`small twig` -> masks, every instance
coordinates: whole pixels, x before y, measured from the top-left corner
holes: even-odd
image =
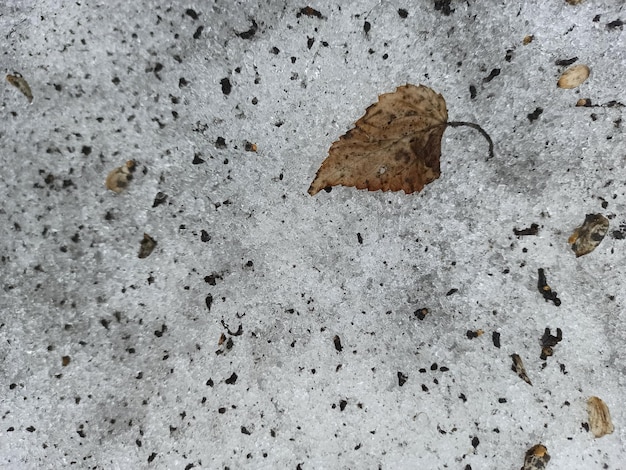
[[[483,137],[488,141],[489,147],[489,155],[488,160],[494,157],[494,152],[493,148],[494,148],[493,142],[491,138],[487,132],[479,125],[474,123],[457,121],[452,122],[447,122],[447,126],[454,127],[460,127],[465,126],[470,127],[480,132]]]

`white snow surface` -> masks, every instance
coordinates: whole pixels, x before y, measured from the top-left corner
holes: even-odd
[[[318,1],[307,4],[290,0],[192,2],[65,0],[8,0],[0,5],[4,73],[20,72],[33,90],[33,104],[7,82],[1,87],[0,260],[0,467],[10,469],[498,469],[521,468],[527,448],[542,443],[552,457],[547,469],[626,469],[626,287],[626,150],[624,134],[626,49],[624,1],[587,0],[573,7],[564,1]],[[495,142],[495,157],[489,160],[485,138],[470,128],[447,128],[443,138],[441,176],[418,194],[371,192],[342,187],[310,197],[306,190],[331,146],[381,95],[407,83],[427,85],[445,97],[450,119],[479,123]],[[609,217],[610,231],[594,252],[576,259],[566,239],[590,212]],[[588,397],[601,397],[611,410],[615,433],[597,439],[586,429]],[[592,69],[589,79],[575,90],[558,89],[555,82],[566,67],[555,62],[575,58]],[[103,186],[108,172],[132,159],[138,166],[128,190],[118,195]],[[552,357],[539,359],[544,329],[563,330]],[[537,287],[539,267],[562,304],[545,301]],[[523,358],[532,387],[511,371],[513,353]],[[149,258],[137,258],[144,232],[158,242]],[[514,235],[536,222],[538,235]],[[575,107],[582,97],[598,107]],[[422,321],[414,313],[423,307],[430,311]]]

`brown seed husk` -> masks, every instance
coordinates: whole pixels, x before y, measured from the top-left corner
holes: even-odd
[[[133,177],[132,173],[135,169],[135,162],[132,160],[128,160],[125,165],[116,168],[109,173],[106,179],[105,186],[106,184],[107,189],[111,190],[118,194],[127,188],[129,183]]]
[[[597,439],[603,436],[614,432],[614,428],[608,407],[605,402],[598,397],[592,395],[587,402],[587,408],[589,419],[590,430]]]
[[[564,72],[559,79],[557,83],[558,87],[566,89],[571,89],[575,88],[579,86],[585,81],[586,81],[590,74],[590,68],[583,64],[579,64],[571,67]]]

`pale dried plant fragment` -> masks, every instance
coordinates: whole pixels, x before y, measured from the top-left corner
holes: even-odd
[[[29,103],[32,103],[33,97],[31,89],[27,81],[23,78],[21,74],[14,72],[14,74],[8,74],[5,79],[12,85],[14,86],[27,97]]]
[[[551,458],[547,451],[546,447],[540,444],[539,444],[532,447],[526,452],[524,461],[524,465],[521,470],[545,470],[550,459]]]
[[[133,160],[128,160],[125,165],[116,168],[108,174],[105,184],[108,189],[118,194],[128,187],[129,182],[131,181],[133,177],[132,173],[134,172],[136,165]]]
[[[380,95],[378,102],[368,107],[365,114],[356,122],[354,127],[332,144],[327,157],[322,164],[308,191],[311,196],[337,185],[349,186],[372,191],[403,191],[408,194],[421,191],[425,185],[440,177],[441,140],[446,127],[469,126],[479,131],[489,141],[491,157],[493,153],[493,144],[487,133],[476,124],[461,122],[448,122],[446,103],[443,97],[428,87],[408,84],[399,87],[393,92]]]
[[[589,420],[589,426],[591,431],[596,438],[599,438],[614,432],[614,428],[608,407],[605,402],[598,397],[592,395],[587,402],[587,408]]]
[[[523,380],[527,383],[532,386],[532,383],[529,378],[527,374],[521,358],[518,354],[512,354],[511,356],[513,364],[511,369]]]
[[[562,74],[557,83],[557,87],[565,89],[571,89],[575,88],[579,86],[586,81],[590,74],[590,68],[586,65],[582,64],[578,64],[573,66],[569,68]]]
[[[609,229],[609,220],[601,214],[587,214],[583,225],[575,229],[568,239],[568,241],[577,258],[590,253],[601,243]]]

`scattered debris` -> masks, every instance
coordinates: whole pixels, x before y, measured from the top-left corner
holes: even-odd
[[[496,348],[500,348],[501,345],[500,340],[500,336],[501,336],[499,332],[494,331],[492,334],[492,339],[493,343]]]
[[[516,236],[524,236],[537,235],[538,233],[539,225],[533,222],[529,228],[520,229],[514,228],[513,231]]]
[[[218,136],[215,143],[215,147],[219,149],[223,149],[227,147],[227,145],[224,137]]]
[[[557,344],[562,340],[562,330],[559,328],[557,328],[557,335],[553,336],[551,333],[550,328],[546,328],[543,335],[541,339],[541,343],[542,349],[540,357],[542,360],[546,360],[548,356],[549,357],[553,355],[553,347]]]
[[[297,18],[299,18],[303,15],[310,17],[314,17],[320,19],[324,19],[324,16],[317,10],[309,6],[308,6],[301,8],[299,11],[296,15]]]
[[[566,59],[555,60],[555,65],[560,66],[566,67],[571,65],[575,63],[578,59],[578,57],[572,57],[574,58]]]
[[[250,18],[252,25],[247,31],[241,32],[235,32],[236,35],[242,39],[247,40],[253,38],[256,33],[258,29],[258,26],[256,22],[253,18]]]
[[[143,238],[140,244],[140,249],[138,255],[139,258],[147,258],[152,252],[157,245],[157,241],[147,234],[145,232]]]
[[[624,25],[624,21],[620,19],[617,19],[606,24],[607,29],[611,29],[620,28]]]
[[[619,224],[619,229],[617,230],[613,230],[611,234],[614,239],[618,240],[622,240],[626,239],[626,222],[624,222]]]
[[[414,315],[420,320],[424,320],[429,311],[427,308],[420,308],[414,312]]]
[[[500,75],[501,71],[500,69],[496,68],[494,68],[487,77],[483,78],[483,83],[488,83],[494,79],[496,77]]]
[[[532,383],[529,378],[527,374],[521,358],[518,354],[512,354],[511,357],[513,362],[512,371],[516,372],[519,377],[527,383],[532,386]]]
[[[609,228],[609,220],[601,214],[587,214],[583,225],[575,229],[571,236],[569,237],[568,242],[575,253],[577,258],[593,251],[600,243],[604,238]]]
[[[230,350],[234,347],[234,342],[232,338],[233,337],[227,337],[225,333],[221,333],[218,343],[219,348],[215,352],[216,355],[221,355]]]
[[[537,107],[533,112],[528,114],[527,117],[531,123],[539,118],[539,117],[543,112],[543,108],[539,107]]]
[[[134,178],[132,174],[135,170],[136,164],[133,160],[129,160],[122,166],[116,168],[108,174],[105,184],[108,189],[118,194],[128,187],[129,182]]]
[[[546,447],[540,444],[531,447],[525,454],[524,464],[521,470],[544,470],[551,458],[547,451]]]
[[[235,332],[231,331],[229,327],[223,319],[221,321],[222,326],[226,329],[227,333],[232,336],[241,336],[243,333],[243,328],[242,324],[239,324],[238,328]]]
[[[153,202],[152,208],[158,207],[159,205],[163,204],[167,201],[168,195],[160,191],[156,193],[156,195]]]
[[[202,158],[201,157],[202,154],[198,152],[194,154],[194,158],[193,159],[192,164],[196,165],[200,164],[205,163],[205,160]]]
[[[405,374],[399,371],[398,370],[397,374],[399,386],[401,387],[405,384],[408,379],[408,376]]]
[[[614,432],[614,428],[608,407],[605,402],[596,396],[591,396],[587,402],[587,408],[589,419],[589,424],[591,432],[594,434],[594,437],[599,438]]]
[[[32,103],[33,99],[32,91],[31,91],[30,87],[27,82],[20,73],[14,72],[14,74],[10,74],[6,75],[6,79],[9,83],[15,87],[23,94],[27,97],[29,103]]]
[[[571,67],[564,72],[558,80],[557,85],[560,88],[567,89],[571,89],[575,88],[579,86],[586,81],[590,74],[590,68],[584,64],[580,64]]]
[[[466,333],[467,338],[470,339],[474,339],[484,334],[484,330],[480,329],[473,331],[472,330],[468,330]]]
[[[228,95],[231,93],[232,87],[231,83],[228,77],[221,79],[220,83],[223,95]]]
[[[543,296],[546,301],[552,301],[556,307],[561,305],[561,300],[557,297],[557,292],[552,290],[550,286],[547,283],[545,273],[543,268],[538,268],[538,290]]]
[[[620,108],[625,106],[624,104],[615,100],[612,100],[603,104],[593,104],[591,98],[581,98],[577,100],[576,107],[596,107],[609,108],[620,107]]]

